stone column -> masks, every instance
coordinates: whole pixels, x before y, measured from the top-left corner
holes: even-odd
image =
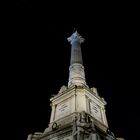
[[[32,140],[32,134],[29,134],[27,138],[27,140]]]
[[[52,105],[52,112],[50,120],[50,123],[54,121],[55,117],[55,115],[56,105],[52,104],[51,107]]]
[[[85,77],[85,73],[83,63],[82,56],[81,47],[81,43],[85,42],[84,41],[84,37],[83,39],[82,36],[81,37],[77,31],[73,33],[68,39],[68,40],[71,44],[71,56],[70,63],[69,72],[70,70],[69,74],[69,78],[68,87],[75,85],[80,86],[86,85]]]
[[[106,117],[105,108],[101,108],[103,109],[101,111],[103,120],[106,125],[107,127],[108,125],[107,118]]]

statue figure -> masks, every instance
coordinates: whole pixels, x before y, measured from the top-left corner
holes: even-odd
[[[77,140],[77,118],[78,117],[74,116],[73,123],[73,129],[72,133],[73,137],[73,140]]]
[[[83,140],[83,137],[81,132],[85,129],[82,128],[82,123],[81,122],[82,118],[80,112],[77,117],[76,115],[73,120],[73,130],[72,134],[73,136],[73,140]]]
[[[86,111],[83,111],[80,113],[74,118],[73,123],[73,133],[72,131],[73,136],[73,140],[84,140],[84,132],[85,130],[89,131],[87,130],[91,127],[91,123],[89,121],[89,116],[84,112]]]
[[[60,89],[59,92],[59,94],[65,91],[66,89],[67,91],[67,87],[63,85]]]
[[[86,123],[86,116],[87,118],[85,111],[82,111],[81,114],[81,123]]]

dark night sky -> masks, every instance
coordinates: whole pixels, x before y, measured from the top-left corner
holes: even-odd
[[[79,32],[86,40],[82,45],[83,58],[86,74],[86,79],[89,87],[96,86],[100,96],[104,97],[108,104],[106,107],[109,126],[116,136],[124,137],[127,140],[131,140],[138,139],[138,130],[137,125],[139,121],[139,86],[137,81],[139,78],[139,72],[138,67],[139,61],[138,46],[136,42],[137,38],[136,34],[137,32],[136,28],[137,20],[131,4],[125,3],[81,3],[64,2],[64,6],[59,3],[50,3],[22,0],[8,7],[7,15],[5,18],[3,27],[4,31],[3,35],[6,39],[4,46],[4,70],[5,74],[4,83],[6,83],[5,93],[6,101],[8,96],[8,104],[6,108],[8,125],[10,124],[11,136],[15,139],[26,140],[28,134],[38,131],[44,131],[49,122],[51,110],[50,111],[49,100],[52,94],[56,94],[62,85],[67,85],[68,80],[70,52],[70,45],[67,41],[67,39],[72,33],[74,28],[77,28]]]

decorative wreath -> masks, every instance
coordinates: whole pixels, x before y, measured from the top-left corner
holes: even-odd
[[[52,126],[52,130],[57,130],[58,128],[58,126],[56,122],[54,122]]]

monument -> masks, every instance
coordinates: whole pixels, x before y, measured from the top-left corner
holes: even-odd
[[[71,45],[71,54],[69,72],[69,79],[67,87],[63,85],[58,92],[58,94],[54,96],[50,99],[52,111],[51,114],[49,126],[42,133],[38,132],[37,132],[33,134],[29,134],[27,140],[125,140],[122,138],[116,138],[116,137],[110,130],[108,126],[105,110],[106,101],[102,98],[99,95],[96,88],[95,87],[91,88],[90,89],[86,83],[85,74],[82,58],[81,45],[84,41],[84,39],[76,30],[68,39]]]

